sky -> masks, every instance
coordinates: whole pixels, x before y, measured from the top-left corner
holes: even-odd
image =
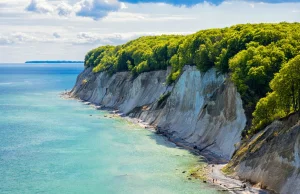
[[[245,23],[278,22],[300,22],[300,0],[183,0],[64,0],[0,0],[0,63],[17,63],[24,62],[28,60],[83,60],[86,53],[90,50],[99,46],[110,44],[111,45],[118,45],[145,35],[176,34],[190,34],[203,29],[225,27],[237,24]]]

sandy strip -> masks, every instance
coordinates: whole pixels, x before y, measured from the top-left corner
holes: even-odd
[[[207,168],[207,182],[212,185],[216,186],[220,188],[219,190],[222,191],[228,191],[229,193],[240,194],[270,194],[270,192],[268,191],[253,187],[254,186],[247,182],[242,182],[242,181],[225,175],[222,171],[222,168],[227,165],[227,161],[208,151],[206,151],[200,152],[192,147],[187,145],[184,143],[180,142],[176,142],[169,138],[169,142],[170,141],[174,143],[178,146],[188,150],[195,154],[200,155],[206,158],[208,164],[206,168]]]
[[[219,164],[217,165],[211,164],[208,166],[210,174],[209,176],[210,178],[209,183],[210,183],[217,186],[222,188],[222,190],[237,194],[266,194],[270,192],[257,188],[253,187],[252,185],[246,182],[242,182],[241,180],[234,179],[224,175],[221,170],[226,164]]]

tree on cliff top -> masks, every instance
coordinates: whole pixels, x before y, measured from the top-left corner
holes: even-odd
[[[270,85],[272,92],[268,94],[265,98],[260,99],[256,106],[256,109],[253,114],[254,117],[253,122],[252,133],[264,127],[275,119],[280,118],[294,112],[300,111],[300,54],[282,66],[284,67],[276,74],[274,78],[271,82]]]
[[[85,67],[92,67],[94,72],[107,71],[112,74],[119,71],[130,71],[136,75],[149,71],[165,69],[170,65],[173,69],[167,79],[168,84],[174,82],[180,75],[185,65],[195,65],[200,71],[204,72],[214,67],[221,73],[229,73],[231,79],[237,87],[243,101],[247,116],[250,117],[255,109],[258,101],[272,91],[270,87],[270,82],[285,63],[300,53],[300,23],[280,23],[278,24],[249,24],[237,25],[227,28],[203,30],[187,36],[175,35],[150,36],[142,37],[119,46],[104,46],[94,49],[87,54],[85,58]]]

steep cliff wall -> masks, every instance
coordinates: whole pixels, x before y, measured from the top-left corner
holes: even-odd
[[[134,117],[157,127],[157,130],[175,141],[182,142],[200,149],[209,145],[208,150],[229,160],[234,155],[226,169],[239,178],[248,180],[254,183],[258,183],[263,187],[281,193],[300,193],[300,119],[297,113],[287,118],[274,122],[263,131],[248,140],[241,143],[241,133],[246,124],[246,120],[241,99],[234,85],[228,80],[226,75],[220,75],[213,69],[203,74],[194,67],[186,66],[180,78],[171,86],[166,86],[165,81],[169,71],[156,71],[144,73],[135,78],[128,72],[120,72],[111,76],[104,72],[94,74],[91,68],[87,68],[78,77],[76,84],[71,92],[71,96],[106,107],[116,109],[126,116]],[[236,145],[241,145],[236,151]]]
[[[228,81],[224,75],[217,75],[216,71],[212,69],[203,74],[194,67],[186,66],[182,74],[177,82],[171,86],[164,84],[169,71],[156,71],[144,73],[135,78],[131,76],[129,72],[120,72],[110,76],[104,72],[94,74],[89,67],[84,72],[78,76],[77,83],[71,92],[72,96],[97,104],[107,107],[117,109],[126,115],[140,119],[157,127],[159,131],[176,140],[181,141],[200,148],[210,145],[209,150],[229,160],[235,150],[235,144],[239,143],[241,139],[241,131],[245,128],[246,120],[240,97],[232,83]]]
[[[244,143],[235,155],[227,167],[229,169],[233,170],[235,175],[240,177],[242,179],[246,179],[254,183],[258,183],[263,187],[280,193],[287,194],[300,193],[300,128],[299,115],[295,114],[279,121],[275,121],[260,133],[247,142]]]
[[[94,74],[91,68],[87,68],[78,76],[76,84],[71,92],[72,97],[73,96],[92,103],[102,105],[108,108],[113,108],[118,110],[126,115],[131,111],[137,108],[152,104],[161,96],[173,87],[168,87],[165,83],[168,71],[154,71],[146,73],[141,74],[136,78],[131,75],[130,72],[119,72],[111,76],[104,72]]]

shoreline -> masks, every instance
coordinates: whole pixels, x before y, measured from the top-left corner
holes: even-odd
[[[101,106],[94,104],[90,102],[75,98],[71,96],[69,91],[60,93],[60,97],[67,100],[69,99],[74,100],[81,102],[85,105],[90,106],[97,110],[102,110],[107,112],[113,116],[106,116],[112,118],[119,117],[131,123],[138,125],[143,128],[150,131],[163,136],[170,142],[174,143],[178,147],[185,149],[197,156],[201,156],[205,159],[207,164],[204,170],[206,172],[204,176],[206,180],[198,180],[209,184],[218,188],[218,191],[226,191],[230,193],[237,194],[267,194],[271,193],[271,192],[255,187],[249,183],[241,180],[236,177],[234,178],[226,175],[222,172],[222,168],[228,163],[228,161],[217,155],[205,149],[201,150],[192,146],[187,144],[186,142],[180,141],[177,139],[173,139],[167,134],[161,133],[157,131],[156,127],[148,124],[139,119],[126,116],[114,109]],[[199,169],[194,173],[187,176],[197,179],[198,175],[201,173],[201,177],[204,173],[204,172],[197,173]]]

